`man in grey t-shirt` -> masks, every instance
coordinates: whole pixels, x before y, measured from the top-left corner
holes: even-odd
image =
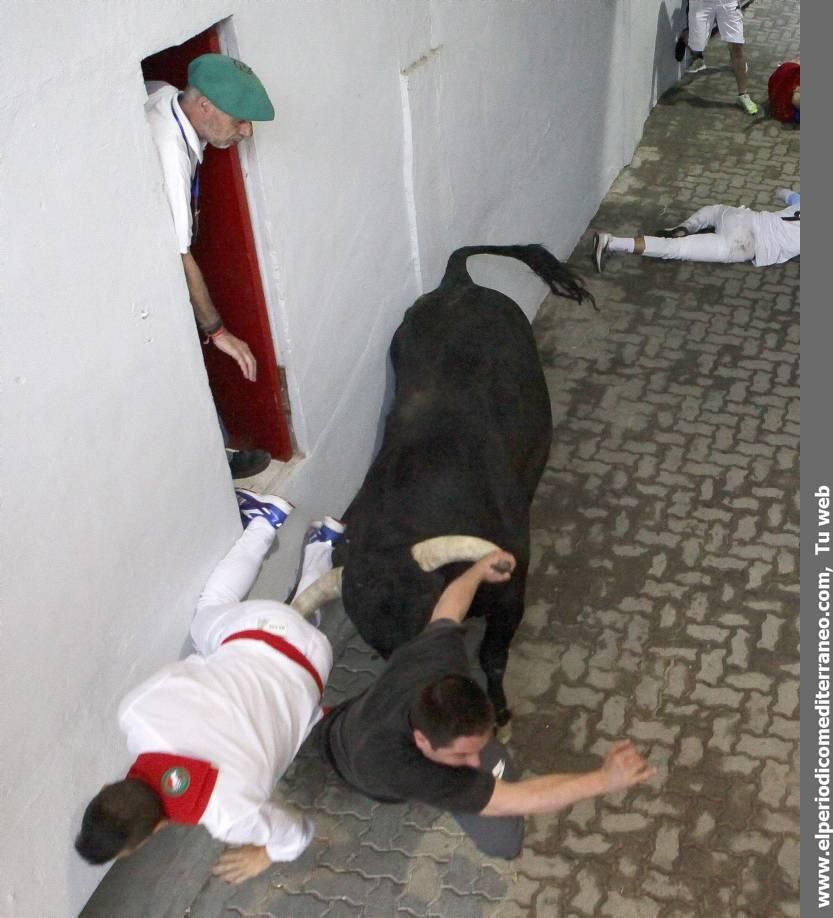
[[[509,579],[516,564],[513,556],[500,550],[491,552],[450,583],[441,596],[423,633],[394,651],[385,670],[368,690],[334,708],[321,724],[317,735],[320,752],[345,782],[371,798],[384,802],[421,801],[451,812],[481,851],[491,856],[513,858],[522,851],[524,815],[557,811],[585,798],[620,790],[650,779],[655,773],[628,740],[613,744],[599,770],[584,774],[553,774],[516,782],[505,748],[494,738],[495,718],[490,700],[470,676],[461,624],[481,583],[499,583]]]

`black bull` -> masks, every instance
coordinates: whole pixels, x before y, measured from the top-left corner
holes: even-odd
[[[466,268],[467,257],[480,253],[521,259],[558,294],[580,301],[589,294],[573,273],[541,245],[465,247],[452,252],[441,284],[410,307],[393,338],[390,352],[396,380],[394,401],[386,420],[382,445],[345,517],[348,534],[336,548],[334,563],[343,565],[342,594],[345,611],[367,643],[384,656],[422,631],[443,588],[468,565],[456,562],[425,572],[412,557],[411,546],[433,537],[458,534],[480,537],[514,554],[518,564],[509,583],[480,586],[470,613],[485,616],[486,624],[479,656],[499,724],[510,718],[502,683],[510,643],[523,615],[525,586],[529,562],[529,508],[549,453],[552,426],[549,396],[531,328],[522,310],[507,295],[475,284]]]

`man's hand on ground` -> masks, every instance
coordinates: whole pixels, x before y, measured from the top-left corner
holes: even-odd
[[[264,846],[246,845],[241,847],[228,850],[221,856],[212,871],[213,875],[228,883],[239,884],[263,872],[272,864]]]
[[[601,770],[605,777],[608,785],[606,792],[610,793],[626,789],[634,785],[645,782],[655,776],[657,770],[647,763],[643,757],[638,753],[630,740],[624,740],[613,744],[605,755],[604,763]]]
[[[233,358],[237,363],[245,379],[249,381],[256,381],[257,369],[256,361],[248,345],[242,340],[225,330],[223,333],[211,339],[216,347],[222,352]]]

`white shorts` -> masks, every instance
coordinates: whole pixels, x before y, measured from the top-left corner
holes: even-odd
[[[726,42],[740,44],[744,44],[743,27],[743,19],[738,0],[690,0],[688,23],[689,30],[688,46],[691,51],[699,53],[705,50],[713,26],[716,20],[721,40]]]

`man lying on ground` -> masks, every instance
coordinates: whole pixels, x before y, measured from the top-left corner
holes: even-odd
[[[445,588],[423,633],[393,652],[387,666],[368,691],[335,707],[320,723],[312,737],[322,755],[345,782],[370,798],[384,802],[421,801],[451,812],[481,851],[493,857],[514,858],[522,849],[525,814],[554,812],[587,798],[622,790],[650,779],[655,773],[628,741],[616,743],[608,750],[601,769],[581,774],[551,774],[518,782],[505,748],[494,736],[495,714],[487,695],[470,676],[461,623],[480,584],[508,581],[515,566],[514,556],[499,550],[488,554]]]
[[[782,263],[800,255],[800,194],[788,189],[780,189],[776,194],[787,206],[776,212],[754,211],[744,207],[713,205],[702,208],[682,223],[651,235],[638,235],[634,237],[618,237],[606,232],[595,232],[593,245],[593,257],[597,272],[602,272],[606,255],[615,254],[632,254],[664,259],[725,263],[751,261],[756,267]]]
[[[272,862],[294,860],[306,849],[313,835],[312,821],[271,800],[274,784],[283,775],[321,713],[320,700],[333,663],[329,640],[289,606],[270,600],[243,600],[258,575],[261,565],[292,505],[278,498],[237,490],[245,531],[213,572],[200,597],[190,631],[197,653],[162,669],[128,694],[119,708],[119,722],[135,760],[125,779],[105,786],[87,806],[75,845],[81,856],[94,865],[130,855],[154,833],[170,822],[203,825],[214,838],[237,846],[222,855],[212,872],[228,882],[238,883],[264,871]],[[335,540],[343,529],[327,517],[330,527],[314,524],[307,541]],[[307,571],[306,552],[301,588],[322,574],[319,551],[317,569]]]

